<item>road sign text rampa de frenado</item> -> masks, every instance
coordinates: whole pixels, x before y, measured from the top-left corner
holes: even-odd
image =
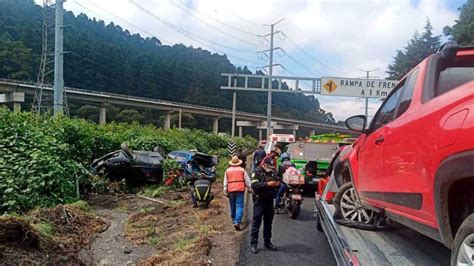
[[[321,90],[321,95],[343,96],[354,97],[385,98],[395,86],[397,82],[392,80],[374,79],[360,79],[344,78],[326,77],[322,77],[321,80],[322,87]]]

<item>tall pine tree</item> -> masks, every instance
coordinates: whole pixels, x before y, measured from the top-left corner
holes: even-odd
[[[433,28],[428,18],[425,25],[424,32],[420,35],[417,31],[413,36],[411,40],[410,39],[404,50],[397,50],[397,54],[394,58],[394,63],[389,65],[387,73],[389,74],[389,79],[393,79],[397,80],[401,78],[411,69],[419,63],[425,58],[429,55],[433,53],[439,48],[440,44],[440,36],[434,36],[432,32]]]
[[[444,30],[445,35],[451,36],[451,39],[456,41],[460,45],[474,45],[474,0],[467,0],[469,1],[459,9],[460,13],[459,18],[456,23],[452,28],[448,26],[445,27]]]

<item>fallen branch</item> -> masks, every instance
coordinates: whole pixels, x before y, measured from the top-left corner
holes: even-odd
[[[63,214],[63,215],[67,223],[70,224],[70,222],[68,218],[68,214],[66,210],[64,205],[62,206]]]
[[[148,197],[140,195],[136,195],[137,197],[151,201],[163,204],[170,204],[169,202],[161,199],[153,198]]]

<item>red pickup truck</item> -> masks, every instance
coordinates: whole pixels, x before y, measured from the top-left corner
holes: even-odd
[[[375,213],[381,216],[390,218],[441,242],[452,250],[451,264],[474,265],[474,47],[460,47],[452,42],[446,44],[437,52],[424,60],[399,81],[397,85],[387,97],[369,125],[365,116],[354,116],[345,121],[349,128],[362,134],[349,152],[342,157],[340,170],[335,173],[337,179],[343,184],[338,194],[336,207],[338,212],[343,214],[344,218],[368,222],[372,221]]]

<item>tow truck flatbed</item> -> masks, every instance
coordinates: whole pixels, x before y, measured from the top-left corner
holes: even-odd
[[[337,224],[333,218],[334,206],[324,201],[316,194],[315,201],[315,211],[321,226],[328,240],[338,265],[449,265],[450,254],[450,250],[440,243],[416,232],[402,225],[393,222],[387,223],[386,227],[371,231],[356,229]]]

